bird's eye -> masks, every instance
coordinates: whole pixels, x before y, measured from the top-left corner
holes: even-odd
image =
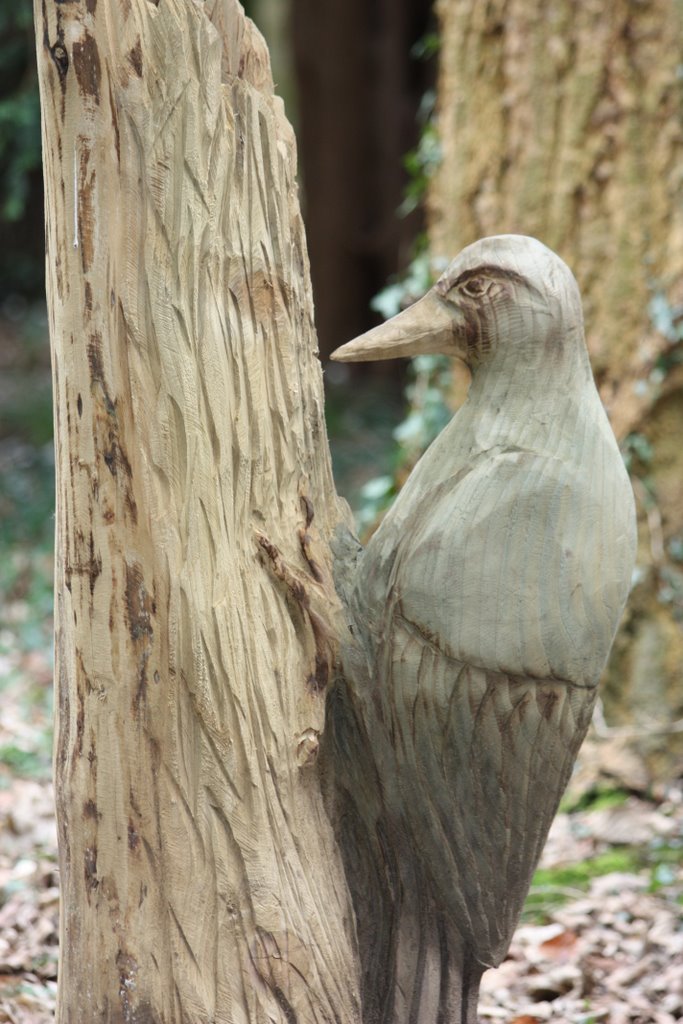
[[[461,284],[461,290],[468,296],[474,298],[480,298],[487,292],[491,283],[486,277],[471,277]]]

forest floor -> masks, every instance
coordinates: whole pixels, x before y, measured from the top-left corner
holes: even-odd
[[[603,729],[590,734],[562,810],[555,822],[508,957],[499,968],[484,974],[479,1014],[485,1024],[535,1024],[546,1020],[564,1024],[670,1024],[683,1019],[683,787],[677,782],[647,779],[627,751]],[[53,473],[50,438],[49,373],[44,353],[44,322],[35,314],[36,349],[31,346],[32,311],[23,311],[21,345],[13,348],[10,323],[0,346],[0,1024],[43,1024],[54,1019],[58,957],[58,874],[52,785],[50,779],[52,696],[52,505]],[[390,415],[401,416],[395,381],[385,382],[386,398],[377,402],[377,379],[364,397],[356,383],[329,403],[337,442],[335,463],[354,503],[373,470],[356,466],[358,449],[377,464],[385,464],[392,441]]]

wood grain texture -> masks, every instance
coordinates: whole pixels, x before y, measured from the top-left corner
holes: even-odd
[[[62,892],[59,1022],[158,1022],[356,1021],[358,1017],[357,971],[346,885],[314,769],[324,711],[323,684],[334,658],[334,640],[314,606],[332,615],[336,600],[328,579],[328,536],[345,514],[335,495],[324,428],[321,371],[317,361],[305,240],[298,205],[292,133],[272,89],[267,52],[260,37],[234,0],[132,0],[75,4],[38,0],[35,9],[42,98],[47,209],[48,293],[55,390],[58,497],[56,594],[57,644],[56,774]]]
[[[452,263],[429,299],[339,351],[342,358],[388,357],[394,344],[405,352],[410,328],[421,351],[428,350],[430,330],[435,351],[449,351],[467,361],[473,375],[468,400],[420,461],[358,562],[349,597],[353,641],[343,652],[347,687],[336,692],[330,709],[342,810],[348,823],[347,872],[360,906],[372,897],[385,908],[382,927],[360,935],[366,1019],[374,1021],[475,1021],[479,975],[505,955],[550,825],[590,719],[598,684],[629,589],[636,541],[633,497],[625,468],[593,382],[584,342],[580,299],[574,278],[561,260],[534,239],[503,235],[472,244]],[[368,873],[349,845],[375,858],[376,870]],[[443,312],[431,325],[422,312],[436,306]],[[450,316],[450,335],[441,324]]]

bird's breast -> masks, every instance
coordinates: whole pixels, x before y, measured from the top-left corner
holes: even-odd
[[[368,546],[364,559],[360,595],[370,615],[381,616],[373,627],[384,635],[392,630],[392,616],[410,623],[427,639],[457,661],[496,671],[542,679],[561,679],[588,686],[595,685],[603,668],[628,591],[633,553],[632,499],[625,501],[624,483],[629,487],[620,459],[597,447],[591,467],[527,452],[509,452],[478,461],[470,471],[444,481],[402,506],[395,524],[389,519]]]

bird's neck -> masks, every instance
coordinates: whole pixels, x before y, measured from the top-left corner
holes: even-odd
[[[594,384],[585,346],[581,345],[575,353],[563,352],[563,358],[550,365],[540,360],[536,365],[526,358],[493,361],[487,366],[481,366],[474,372],[467,400],[417,464],[373,541],[390,535],[391,527],[400,529],[405,518],[411,515],[417,502],[447,481],[457,476],[487,454],[514,449],[535,452],[542,456],[569,461],[576,457],[576,434],[578,422],[585,427],[589,421],[600,431],[610,431]]]
[[[556,454],[547,448],[558,445],[557,454],[561,454],[564,433],[548,429],[565,419],[575,422],[574,415],[585,411],[586,405],[598,400],[585,347],[581,344],[557,350],[536,348],[531,354],[520,348],[507,347],[488,363],[475,369],[467,401],[457,415],[457,431],[464,444],[470,445],[470,450],[487,450],[498,445],[535,450],[541,443],[548,454]]]

